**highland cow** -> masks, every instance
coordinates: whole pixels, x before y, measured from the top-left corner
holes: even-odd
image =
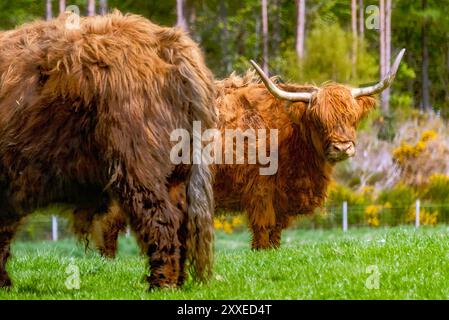
[[[53,203],[62,203],[75,208],[73,215],[75,230],[80,234],[90,230],[92,221],[101,221],[108,209],[112,212],[120,211],[120,225],[130,224],[144,253],[148,255],[151,274],[148,278],[151,287],[175,287],[183,284],[188,266],[196,280],[205,280],[211,275],[213,234],[212,214],[213,206],[212,182],[209,167],[203,164],[175,166],[170,161],[170,132],[177,128],[191,129],[193,121],[201,121],[203,128],[215,127],[216,123],[213,78],[197,45],[181,29],[160,27],[141,17],[114,12],[108,16],[81,18],[80,28],[66,28],[68,13],[48,22],[38,21],[0,34],[0,287],[10,287],[11,282],[6,270],[11,241],[24,218],[38,208],[43,208]],[[186,201],[181,206],[172,199],[181,184]],[[106,238],[108,243],[117,239]]]
[[[384,90],[392,83],[405,50],[401,50],[386,78],[375,85],[362,88],[351,88],[345,85],[329,83],[321,87],[303,86],[292,84],[276,84],[266,76],[259,66],[252,61],[264,84],[260,85],[251,74],[245,78],[233,77],[217,83],[217,103],[219,110],[219,128],[256,128],[279,129],[279,143],[277,148],[279,167],[276,174],[268,176],[258,175],[258,165],[216,165],[214,180],[215,201],[220,208],[246,211],[252,233],[252,249],[276,248],[280,246],[282,230],[288,226],[293,217],[303,214],[310,214],[317,208],[323,206],[334,165],[338,162],[353,156],[355,151],[356,129],[361,119],[373,109],[376,101],[372,96]]]
[[[216,206],[222,209],[233,211],[246,211],[252,233],[252,249],[275,248],[280,246],[282,231],[296,215],[313,213],[316,208],[323,206],[334,165],[338,162],[353,156],[355,151],[356,129],[360,120],[374,108],[376,100],[371,96],[381,92],[392,83],[405,50],[402,50],[396,59],[388,76],[375,85],[362,88],[353,88],[343,85],[330,83],[320,87],[291,84],[274,84],[253,61],[254,66],[265,84],[260,83],[253,72],[249,72],[243,77],[232,75],[227,79],[216,82],[216,101],[219,111],[219,126],[223,137],[225,129],[278,129],[279,140],[277,148],[279,167],[275,175],[259,175],[260,164],[220,164],[214,166],[214,192]],[[102,226],[95,229],[97,239],[106,236],[108,232],[101,236]],[[110,224],[114,217],[104,218]],[[114,252],[106,251],[108,256],[112,256]],[[268,147],[269,142],[261,141]]]

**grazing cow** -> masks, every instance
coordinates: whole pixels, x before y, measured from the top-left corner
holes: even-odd
[[[260,175],[258,164],[220,164],[215,166],[214,187],[215,202],[217,207],[234,211],[241,210],[247,212],[252,233],[252,249],[279,248],[282,231],[295,215],[312,213],[316,208],[322,206],[326,197],[326,189],[331,179],[332,169],[336,163],[354,155],[357,124],[375,105],[375,99],[371,96],[381,92],[392,83],[405,50],[403,49],[396,59],[388,76],[376,85],[363,88],[352,88],[339,84],[327,84],[322,87],[304,86],[293,84],[274,84],[253,61],[253,65],[261,77],[264,84],[260,83],[253,72],[249,72],[243,77],[232,75],[227,79],[216,82],[216,101],[219,111],[219,125],[223,138],[226,130],[238,128],[242,130],[263,128],[278,129],[278,144],[277,148],[279,168],[275,175]],[[104,221],[113,226],[102,235],[102,226],[95,228],[96,238],[106,237],[110,229],[115,236],[119,233],[120,217],[116,225],[112,214],[110,220],[106,217]],[[184,198],[179,195],[172,200],[178,203]],[[113,256],[114,252],[105,249],[106,256]]]
[[[67,28],[68,14],[48,22],[38,21],[0,34],[0,287],[12,286],[6,268],[11,242],[23,218],[38,208],[43,208],[53,203],[62,203],[75,208],[73,218],[77,233],[85,232],[91,221],[102,221],[102,216],[111,208],[111,213],[119,208],[135,233],[142,250],[148,256],[151,274],[148,278],[151,287],[175,287],[183,284],[188,266],[196,280],[205,280],[211,275],[213,235],[213,197],[210,168],[205,165],[174,165],[170,160],[170,132],[181,127],[191,132],[193,120],[201,121],[203,129],[216,126],[213,76],[207,68],[198,46],[180,29],[160,27],[142,17],[115,12],[106,16],[81,18],[79,28]],[[183,207],[171,200],[181,184],[186,197]]]

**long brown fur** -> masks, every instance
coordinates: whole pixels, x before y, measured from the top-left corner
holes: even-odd
[[[10,249],[10,243],[22,218],[35,210],[56,202],[75,206],[75,230],[82,234],[85,229],[92,231],[89,221],[94,221],[107,212],[113,201],[125,214],[144,252],[148,255],[151,272],[149,279],[151,287],[180,286],[185,278],[185,263],[190,263],[197,280],[205,280],[210,276],[212,263],[213,228],[212,219],[212,184],[210,170],[206,165],[176,166],[170,162],[169,134],[175,129],[182,128],[192,131],[193,120],[201,121],[203,129],[216,126],[213,77],[205,65],[199,47],[180,29],[160,27],[141,17],[115,12],[107,16],[82,18],[80,29],[68,30],[65,24],[67,18],[65,14],[50,22],[37,21],[0,34],[0,287],[12,284],[6,272],[6,264]],[[183,209],[171,200],[170,192],[181,184],[187,189],[189,204]],[[192,193],[206,195],[198,199],[193,198]]]
[[[219,125],[224,139],[224,130],[238,128],[242,130],[264,128],[279,130],[279,167],[277,173],[271,176],[262,176],[259,172],[260,164],[231,165],[227,164],[216,165],[214,169],[214,194],[217,207],[234,211],[239,210],[247,212],[253,236],[252,247],[256,249],[279,247],[282,231],[296,215],[312,213],[316,208],[322,206],[326,197],[326,190],[331,178],[332,170],[335,162],[327,159],[326,148],[333,142],[355,141],[357,124],[375,105],[375,98],[367,96],[354,99],[348,87],[338,84],[326,84],[320,88],[290,84],[278,85],[286,91],[313,91],[318,90],[310,104],[299,102],[293,103],[280,100],[272,96],[252,71],[248,73],[243,78],[233,74],[229,78],[216,82],[216,100],[219,111]]]
[[[236,76],[217,82],[217,103],[220,111],[219,124],[222,129],[227,128],[239,128],[243,130],[250,128],[278,129],[278,158],[279,165],[277,173],[271,176],[259,175],[259,165],[216,165],[214,190],[216,203],[223,209],[242,210],[247,212],[253,236],[252,247],[256,249],[275,247],[279,247],[282,231],[296,215],[312,213],[316,208],[322,206],[326,197],[326,192],[331,176],[334,163],[326,158],[326,148],[330,143],[342,141],[355,141],[356,126],[362,116],[375,106],[375,99],[371,97],[363,97],[357,100],[353,99],[349,88],[339,84],[328,84],[318,89],[309,105],[303,102],[286,102],[273,97],[259,81],[255,79],[251,72],[242,79]],[[286,84],[279,86],[286,91],[305,91],[314,92],[317,87]]]

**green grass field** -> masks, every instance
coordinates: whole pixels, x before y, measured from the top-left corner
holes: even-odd
[[[249,235],[245,233],[231,234],[217,233],[215,273],[213,280],[207,285],[200,285],[190,281],[181,289],[175,290],[169,289],[146,292],[147,284],[143,279],[146,271],[144,258],[138,255],[138,250],[132,238],[121,238],[118,258],[113,261],[104,260],[91,250],[85,253],[83,246],[70,240],[56,242],[28,243],[16,242],[13,247],[13,257],[9,263],[10,274],[15,286],[11,291],[0,290],[0,299],[445,299],[449,298],[449,226],[437,226],[416,230],[411,227],[384,229],[350,229],[346,234],[339,231],[288,230],[284,235],[282,249],[257,252],[249,251]],[[68,276],[65,272],[72,258],[80,270],[80,290],[68,290],[64,284]],[[377,276],[379,288],[374,288]]]

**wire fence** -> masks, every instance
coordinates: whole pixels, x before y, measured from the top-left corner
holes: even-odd
[[[376,204],[364,205],[352,205],[345,202],[334,205],[329,205],[311,215],[300,215],[292,225],[293,228],[308,229],[331,229],[340,228],[344,231],[348,231],[352,228],[369,227],[379,227],[405,225],[413,225],[417,227],[424,225],[449,224],[449,204],[422,203],[418,199],[417,201],[409,206],[397,207]],[[51,240],[55,241],[74,237],[68,220],[62,216],[58,216],[50,214],[42,214],[32,215],[29,219],[20,229],[16,239],[23,241],[28,241]],[[245,219],[241,219],[241,224],[246,224]]]
[[[28,241],[51,240],[55,241],[74,237],[70,227],[69,220],[61,216],[57,216],[49,214],[36,214],[38,215],[33,215],[27,220],[25,224],[21,226],[16,237],[19,241]]]
[[[345,202],[341,204],[328,206],[321,210],[319,210],[312,215],[300,216],[294,225],[299,228],[322,229],[342,228],[346,232],[348,228],[367,227],[396,226],[401,225],[413,225],[417,227],[424,225],[449,224],[449,204],[443,204],[423,203],[417,199],[416,202],[408,206],[396,207],[375,204],[365,205],[350,205]]]

